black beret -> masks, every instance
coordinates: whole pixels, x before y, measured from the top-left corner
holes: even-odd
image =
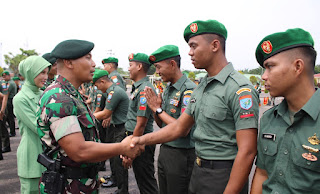
[[[46,53],[43,55],[41,56],[53,65],[56,61],[57,59],[50,54],[52,53]]]
[[[57,58],[58,59],[77,59],[89,53],[94,47],[94,43],[88,41],[82,40],[70,39],[72,40],[66,40],[62,42],[61,42],[55,47],[51,53],[52,56]]]

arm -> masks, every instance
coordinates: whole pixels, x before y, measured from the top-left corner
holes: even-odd
[[[103,111],[93,113],[94,116],[99,120],[103,120],[108,118],[111,117],[113,111],[109,110],[105,108]]]
[[[95,113],[102,111],[102,108],[98,107],[97,106],[94,112]]]
[[[254,158],[257,152],[257,129],[244,129],[240,130],[237,130],[236,135],[237,142],[238,148],[238,152],[233,165],[228,183],[224,192],[225,194],[228,193],[239,193],[243,187],[246,182],[248,181],[248,177],[253,163]]]
[[[70,158],[76,162],[96,162],[103,161],[109,158],[122,154],[127,156],[131,158],[134,158],[139,155],[142,150],[144,150],[144,147],[136,147],[133,149],[129,147],[131,142],[132,136],[127,137],[120,143],[110,143],[108,144],[89,141],[85,141],[82,132],[76,132],[78,133],[73,133],[62,138],[58,142],[61,147],[67,154]]]
[[[133,135],[134,136],[142,136],[143,134],[148,121],[148,118],[140,116],[137,116],[137,123],[134,130]]]
[[[37,122],[36,113],[36,107],[31,107],[25,99],[18,98],[14,98],[13,101],[14,113],[17,119],[21,120],[23,124],[27,126],[28,130],[29,129],[33,132],[38,135],[37,126],[36,120]],[[33,105],[36,106],[36,104]]]
[[[174,140],[180,137],[188,135],[189,132],[194,123],[194,118],[187,114],[188,113],[183,113],[176,121],[155,132],[149,133],[142,136],[133,138],[131,146],[135,146],[137,144],[153,145],[154,144],[169,142]]]
[[[4,117],[5,110],[7,106],[8,99],[9,93],[3,95],[1,110],[0,113],[0,120],[3,120],[3,115]]]
[[[256,167],[256,168],[252,184],[251,188],[251,192],[249,193],[256,194],[262,194],[262,185],[265,180],[267,180],[268,176],[267,171],[259,168],[260,167]]]

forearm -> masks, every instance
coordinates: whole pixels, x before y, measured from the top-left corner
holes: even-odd
[[[158,116],[161,120],[163,122],[167,125],[176,121],[176,119],[172,117],[168,114],[165,112],[160,113],[162,114],[158,114]]]
[[[235,159],[229,180],[224,193],[239,193],[242,189],[245,184],[248,180],[249,173],[250,173],[256,152],[254,151],[239,151]]]
[[[250,193],[253,194],[262,194],[262,185],[265,180],[267,180],[268,176],[266,171],[257,167],[256,168],[254,176],[252,183],[251,189]]]
[[[2,102],[1,111],[1,112],[5,113],[4,112],[7,106],[8,99],[8,95],[4,95]]]
[[[153,114],[155,119],[155,121],[160,128],[162,127],[162,122],[160,118],[155,114]]]
[[[110,114],[109,114],[103,111],[99,111],[101,112],[95,112],[93,115],[95,116],[97,120],[103,120],[108,118],[112,115]]]

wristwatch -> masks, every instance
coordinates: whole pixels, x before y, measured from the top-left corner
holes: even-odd
[[[155,114],[158,115],[162,113],[163,111],[163,110],[160,106],[158,109],[157,107]]]

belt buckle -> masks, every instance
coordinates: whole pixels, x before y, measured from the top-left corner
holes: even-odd
[[[197,164],[200,168],[201,166],[201,159],[198,157],[197,156],[196,161]]]

